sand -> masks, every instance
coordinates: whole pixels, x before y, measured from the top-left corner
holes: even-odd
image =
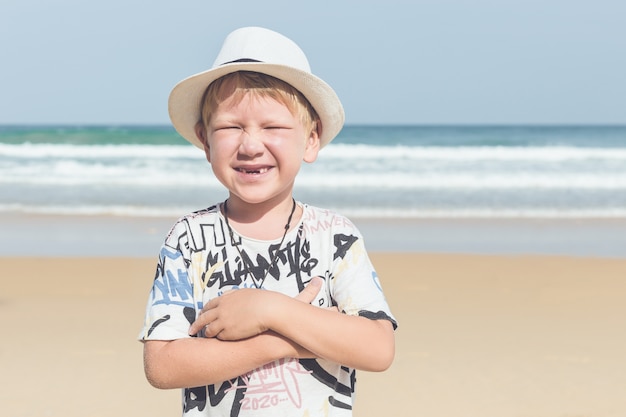
[[[399,253],[372,253],[389,302],[399,321],[396,358],[391,368],[383,373],[359,373],[355,416],[496,417],[625,416],[626,412],[626,341],[623,320],[626,315],[626,259],[518,255],[512,256]],[[153,257],[0,257],[0,327],[3,331],[0,347],[0,416],[180,416],[179,391],[160,391],[149,386],[143,377],[141,344],[136,341],[154,268]]]

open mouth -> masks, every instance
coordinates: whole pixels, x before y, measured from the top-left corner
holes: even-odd
[[[270,168],[266,167],[262,168],[251,169],[241,168],[236,168],[237,171],[242,173],[249,174],[262,174],[268,172]]]

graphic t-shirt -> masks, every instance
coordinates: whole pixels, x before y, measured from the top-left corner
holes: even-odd
[[[315,275],[324,278],[324,287],[312,303],[322,308],[335,306],[344,314],[389,320],[396,328],[396,322],[386,302],[376,273],[366,252],[361,234],[349,220],[331,211],[304,205],[304,213],[297,227],[291,230],[279,248],[280,240],[268,242],[251,239],[234,234],[232,240],[220,209],[216,206],[184,216],[173,226],[161,249],[155,278],[146,309],[145,323],[139,340],[171,340],[191,337],[186,333],[205,303],[229,290],[256,286],[295,297]],[[355,370],[326,360],[285,358],[267,364],[246,374],[220,384],[182,389],[183,416],[307,416],[351,416],[356,382]]]

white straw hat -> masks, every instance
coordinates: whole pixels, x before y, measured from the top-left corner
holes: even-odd
[[[234,31],[227,36],[211,69],[191,76],[178,83],[170,93],[168,104],[170,118],[175,128],[181,136],[199,148],[204,148],[195,131],[195,126],[201,118],[201,101],[207,87],[215,80],[227,74],[238,71],[252,71],[269,75],[288,83],[301,92],[311,104],[321,119],[321,130],[320,141],[322,147],[329,143],[342,129],[345,118],[343,107],[334,90],[325,82],[312,74],[307,58],[301,49],[292,41],[279,33],[259,27],[246,27]]]

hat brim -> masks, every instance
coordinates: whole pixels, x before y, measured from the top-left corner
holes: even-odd
[[[320,144],[323,148],[339,133],[343,126],[345,118],[343,107],[337,95],[329,85],[319,78],[307,72],[283,65],[270,64],[259,62],[247,62],[226,64],[191,76],[178,83],[171,91],[168,102],[168,109],[170,118],[177,132],[184,138],[197,147],[203,149],[203,144],[196,135],[195,126],[201,119],[201,101],[206,89],[212,82],[225,75],[238,71],[252,71],[269,75],[288,83],[302,93],[314,108],[320,118],[321,126]]]

